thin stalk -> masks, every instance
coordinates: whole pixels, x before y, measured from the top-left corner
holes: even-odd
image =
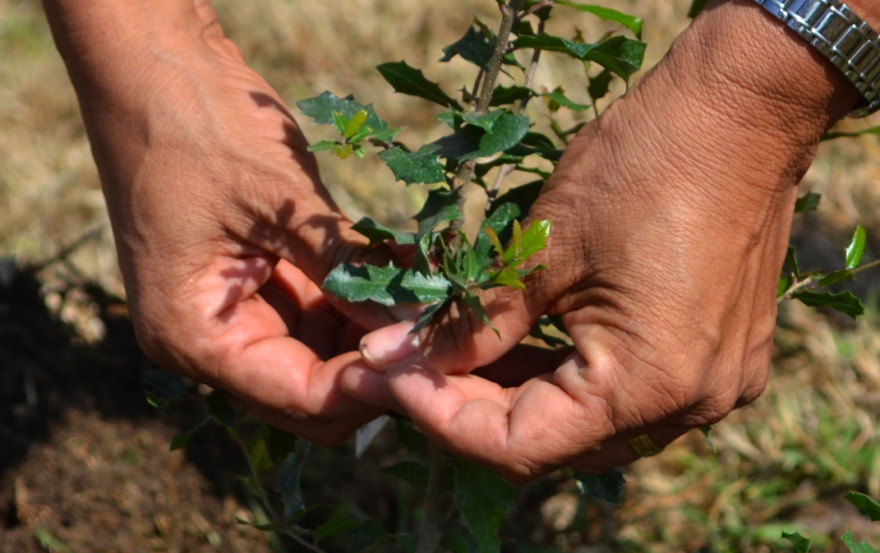
[[[502,17],[501,25],[497,35],[493,55],[480,84],[480,91],[477,99],[475,111],[479,113],[487,113],[498,77],[502,67],[514,22],[523,0],[511,0],[501,7]],[[460,198],[457,204],[459,211],[463,216],[467,199],[466,186],[473,178],[477,160],[468,160],[460,166],[455,175],[454,182],[456,188],[460,190]],[[464,217],[451,222],[450,230],[456,234],[450,245],[453,252],[457,250],[459,243],[457,234],[464,224]]]
[[[812,275],[811,275],[801,281],[797,282],[790,287],[777,299],[777,303],[781,303],[781,302],[792,298],[794,294],[817,283],[821,279],[817,279]],[[880,266],[880,259],[874,261],[852,270],[852,274],[854,275],[875,267]]]
[[[488,208],[497,195],[503,182],[506,178],[515,168],[513,164],[505,164],[500,168],[495,180],[491,186],[486,190],[488,198]],[[525,87],[529,89],[533,86],[534,79],[536,71],[541,55],[541,50],[535,49],[532,54],[531,60],[525,74]],[[531,98],[531,94],[521,100],[518,110],[518,114],[523,114]],[[538,35],[544,33],[545,23],[543,20],[539,22]],[[538,4],[533,9],[538,6],[545,7]],[[549,0],[546,4],[550,4]]]
[[[415,553],[434,553],[442,537],[441,529],[445,518],[444,500],[447,463],[442,450],[434,444],[429,444],[430,469],[425,502],[425,508],[418,534],[418,539]]]

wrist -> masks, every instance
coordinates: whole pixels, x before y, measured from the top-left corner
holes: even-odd
[[[676,41],[669,53],[624,99],[607,110],[609,129],[628,125],[633,128],[613,131],[651,150],[663,149],[656,158],[696,181],[705,180],[708,186],[723,186],[731,181],[751,184],[764,191],[784,191],[797,184],[810,165],[822,135],[860,101],[860,95],[842,73],[802,39],[768,14],[752,0],[730,0],[711,4]],[[632,121],[653,121],[654,125],[645,129],[632,127]]]

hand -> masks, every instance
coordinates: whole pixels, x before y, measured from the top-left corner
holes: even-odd
[[[187,0],[129,1],[45,0],[53,32],[75,85],[105,192],[135,328],[144,352],[165,367],[229,392],[271,423],[323,444],[335,444],[384,410],[358,402],[340,392],[337,378],[346,367],[360,364],[355,333],[321,298],[316,286],[340,261],[386,263],[392,254],[384,250],[368,250],[366,240],[354,233],[320,181],[316,162],[289,111],[272,88],[245,64],[235,46],[223,36],[210,2]],[[338,306],[365,326],[396,321],[388,313]]]
[[[482,297],[501,340],[474,316],[453,306],[437,326],[410,335],[411,321],[368,334],[361,343],[363,357],[374,370],[353,366],[343,376],[343,387],[356,398],[404,410],[426,434],[444,448],[497,469],[515,481],[527,480],[567,465],[595,474],[637,459],[627,440],[646,433],[661,447],[695,427],[717,422],[733,409],[757,398],[767,381],[776,311],[776,284],[785,253],[798,182],[808,168],[823,131],[854,105],[858,96],[842,75],[750,1],[715,4],[685,32],[661,64],[573,140],[531,211],[532,219],[552,219],[551,245],[538,260],[550,268],[530,278],[527,292],[495,288]],[[560,365],[537,363],[505,388],[468,371],[494,361],[518,343],[543,313],[560,314],[577,350]]]

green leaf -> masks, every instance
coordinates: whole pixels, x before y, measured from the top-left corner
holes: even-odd
[[[589,78],[588,93],[594,102],[606,96],[609,92],[611,80],[613,79],[613,73],[606,69],[603,69],[598,75]]]
[[[436,119],[445,122],[452,130],[458,130],[464,123],[463,114],[451,108],[450,109],[436,116]]]
[[[145,372],[142,378],[142,383],[146,390],[147,400],[150,404],[159,409],[168,409],[175,405],[187,395],[188,391],[186,384],[181,377],[176,374],[162,370],[150,370]]]
[[[406,449],[410,456],[419,454],[424,450],[427,444],[427,440],[424,434],[417,429],[409,420],[405,420],[398,417],[395,421],[395,428],[398,440]]]
[[[309,146],[308,151],[313,153],[327,150],[335,147],[340,145],[338,141],[332,140],[323,140]]]
[[[431,274],[429,259],[429,249],[435,238],[434,228],[443,223],[461,218],[461,213],[457,206],[461,193],[460,188],[449,191],[438,189],[430,191],[427,199],[422,209],[413,217],[418,223],[418,230],[416,238],[416,253],[413,269],[425,275]]]
[[[224,394],[214,391],[207,396],[205,400],[212,418],[219,423],[228,428],[232,428],[235,420],[235,413]]]
[[[497,120],[506,113],[504,110],[496,110],[488,113],[480,113],[474,112],[466,114],[463,117],[464,121],[471,125],[478,126],[488,133],[492,132]]]
[[[398,244],[413,244],[415,240],[415,236],[410,233],[403,233],[384,226],[368,217],[364,217],[350,227],[370,240],[370,247],[385,240],[393,240]]]
[[[560,87],[556,90],[542,95],[549,100],[549,106],[552,111],[557,111],[560,106],[567,108],[575,112],[582,112],[591,108],[591,106],[589,105],[577,103],[569,99],[564,93]]]
[[[494,52],[494,41],[477,30],[474,25],[471,25],[465,35],[460,39],[451,45],[443,48],[444,56],[440,61],[447,62],[453,59],[457,54],[467,61],[483,69],[487,69]]]
[[[855,137],[865,135],[880,135],[880,126],[873,127],[853,132],[829,132],[821,139],[824,141],[847,137]]]
[[[301,463],[298,460],[296,454],[290,453],[279,467],[277,484],[276,485],[276,492],[281,495],[283,506],[283,517],[288,518],[294,516],[305,508],[300,488]]]
[[[400,147],[395,147],[380,153],[379,156],[393,172],[396,179],[404,181],[407,185],[412,184],[431,184],[445,181],[445,173],[436,153],[440,150],[440,146],[428,144],[415,152],[405,152]]]
[[[399,478],[419,488],[426,488],[429,476],[429,470],[424,464],[414,461],[405,461],[388,467],[383,467],[378,470],[384,474]]]
[[[817,209],[821,199],[822,195],[820,194],[810,192],[804,196],[797,199],[795,207],[795,213],[801,213],[811,211]]]
[[[475,294],[468,292],[462,297],[462,301],[466,307],[476,314],[484,324],[490,327],[495,332],[499,339],[501,339],[500,331],[493,325],[481,302],[480,297]]]
[[[633,32],[637,38],[641,38],[643,23],[643,19],[620,12],[616,10],[596,5],[580,4],[566,0],[554,0],[554,3],[560,5],[576,9],[580,11],[595,15],[605,21],[613,21],[619,23]]]
[[[443,538],[443,542],[449,549],[453,553],[480,553],[480,547],[470,532],[466,528],[456,527],[444,534]]]
[[[547,247],[546,239],[550,236],[551,221],[547,220],[542,220],[538,221],[533,221],[528,230],[522,236],[522,248],[517,257],[524,261],[530,258],[531,256]]]
[[[500,551],[500,542],[496,537],[497,532],[507,513],[513,508],[515,488],[491,470],[467,461],[459,460],[455,465],[454,496],[456,505],[464,517],[481,553],[496,553]]]
[[[578,482],[579,487],[583,493],[586,493],[600,501],[620,506],[626,482],[623,475],[618,469],[613,469],[600,475],[589,475],[575,470],[574,477]]]
[[[542,317],[535,325],[530,332],[529,336],[539,339],[543,341],[552,348],[562,347],[570,344],[566,341],[557,337],[547,334],[542,327],[550,324],[548,319]]]
[[[480,139],[478,149],[459,157],[460,160],[465,160],[482,157],[489,157],[499,152],[507,150],[519,144],[529,131],[530,119],[525,116],[513,115],[502,111],[501,115],[497,116],[492,125],[491,132],[486,132]]]
[[[493,93],[492,99],[490,103],[490,107],[496,107],[501,105],[512,104],[518,101],[522,101],[534,95],[533,91],[527,87],[519,86],[503,87],[505,86],[498,86]]]
[[[424,309],[418,319],[416,324],[410,333],[414,333],[418,332],[429,325],[437,313],[448,304],[450,300],[440,302],[432,305]]]
[[[852,271],[848,269],[843,269],[832,272],[821,279],[818,284],[821,287],[828,286],[843,281],[854,280],[855,277]]]
[[[333,112],[333,127],[342,135],[348,123],[348,118],[344,117],[346,116],[340,112]]]
[[[348,121],[341,133],[346,139],[349,139],[362,128],[369,115],[366,110],[360,110]]]
[[[693,0],[688,12],[687,17],[692,19],[697,17],[703,10],[707,4],[708,4],[709,0]]]
[[[801,533],[795,532],[791,533],[783,531],[781,537],[784,539],[788,539],[794,546],[795,553],[808,553],[811,546],[811,541],[800,534]]]
[[[858,492],[851,491],[843,497],[848,501],[855,506],[865,515],[869,517],[872,522],[880,521],[880,503],[879,503],[869,496]]]
[[[789,273],[783,275],[778,281],[776,298],[778,298],[784,295],[791,287],[794,283],[794,277]]]
[[[267,448],[274,458],[278,461],[283,461],[289,454],[294,453],[298,437],[294,435],[273,426],[267,425],[268,429],[268,435],[265,439]]]
[[[499,286],[506,286],[520,290],[525,290],[526,286],[520,279],[519,273],[514,269],[510,267],[505,267],[491,274],[491,279],[490,283]]]
[[[796,256],[796,247],[792,245],[789,245],[785,259],[785,261],[788,265],[797,280],[800,280],[800,271],[798,262]]]
[[[420,69],[413,68],[404,61],[380,64],[376,67],[388,83],[393,87],[396,92],[423,98],[445,107],[451,107],[460,111],[462,108],[458,102],[449,96],[435,83],[428,80]]]
[[[514,202],[500,201],[510,194],[503,196],[497,200],[483,222],[474,245],[475,256],[483,269],[492,265],[495,256],[492,252],[493,246],[498,254],[503,255],[503,244],[512,236],[513,221],[526,215],[520,206]]]
[[[511,30],[514,34],[519,35],[526,35],[530,36],[535,34],[531,23],[524,18],[518,18],[514,23]]]
[[[402,303],[430,303],[445,300],[450,294],[451,283],[441,275],[426,275],[410,270],[398,268],[391,263],[387,266],[381,267],[366,264],[361,266],[342,264],[335,268],[324,281],[323,287],[338,298],[353,302],[373,301],[382,305],[391,306]]]
[[[362,523],[353,514],[350,506],[346,504],[340,505],[329,519],[315,530],[314,539],[317,542],[330,537],[347,534],[355,530]]]
[[[174,436],[170,445],[169,451],[175,451],[183,448],[187,446],[190,442],[192,438],[192,435],[188,433]]]
[[[804,290],[793,294],[794,298],[809,306],[814,307],[825,306],[830,307],[847,315],[854,319],[865,312],[864,306],[858,297],[854,296],[851,292],[847,291],[835,294],[815,292],[814,291]]]
[[[531,207],[537,199],[543,187],[544,181],[535,181],[513,188],[506,193],[498,197],[494,202],[488,213],[489,218],[497,211],[504,208],[505,205],[511,203],[517,206],[519,212],[513,216],[521,219],[527,216]],[[496,229],[500,237],[505,237],[502,233]]]
[[[564,53],[579,60],[596,62],[626,80],[634,73],[640,69],[644,58],[646,44],[637,40],[628,39],[622,36],[611,37],[598,43],[581,43],[544,33],[535,37],[523,36],[516,39],[513,44],[516,49],[531,48]]]
[[[848,528],[846,532],[841,538],[843,542],[852,553],[878,553],[876,549],[875,549],[868,544],[867,540],[863,540],[860,544],[856,544],[853,540]]]
[[[713,429],[712,425],[704,425],[699,428],[700,431],[704,436],[708,444],[715,453],[717,452],[710,434]]]
[[[866,232],[864,227],[860,224],[859,224],[856,229],[851,242],[846,250],[846,269],[854,269],[858,267],[861,262],[864,253],[866,242]]]
[[[366,105],[358,103],[351,94],[343,99],[328,91],[326,91],[319,96],[295,102],[303,114],[314,119],[316,124],[326,125],[333,124],[337,113],[348,123],[359,111],[367,111],[367,117],[363,125],[370,129],[374,136],[383,131],[383,139],[390,140],[397,131],[389,128],[388,124],[376,115],[372,104]],[[344,125],[340,132],[345,130]]]
[[[358,553],[365,550],[370,552],[380,550],[380,548],[394,537],[387,534],[386,530],[380,521],[374,518],[368,518],[362,523],[358,527],[347,550],[347,553]]]
[[[269,524],[258,524],[249,522],[239,517],[235,518],[237,524],[254,528],[264,532],[283,532],[287,529],[279,525]]]

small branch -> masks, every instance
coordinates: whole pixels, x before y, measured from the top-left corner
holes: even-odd
[[[817,283],[817,281],[812,274],[801,281],[797,282],[787,289],[784,294],[777,299],[777,303],[781,303],[781,302],[792,298],[794,294]],[[852,270],[852,276],[857,274],[875,267],[880,266],[880,259],[874,261]]]
[[[488,204],[491,205],[498,193],[506,177],[514,170],[514,166],[510,164],[506,164],[500,168],[495,180],[491,186],[487,188]],[[541,50],[535,49],[532,54],[530,64],[525,73],[525,87],[531,89],[533,85],[535,75],[541,55]],[[531,94],[521,100],[518,111],[520,115],[524,112],[531,98]],[[542,19],[539,24],[538,31],[539,35],[544,33],[545,23]],[[547,0],[541,4],[549,5],[551,2]],[[542,7],[539,3],[533,9],[538,6]],[[526,13],[532,13],[531,11]]]
[[[324,550],[315,545],[310,543],[302,537],[291,531],[285,530],[283,534],[293,539],[298,543],[307,549],[315,553],[326,553]]]
[[[877,266],[880,266],[880,259],[874,261],[852,270],[852,272],[854,275]]]
[[[415,553],[434,553],[442,537],[441,527],[444,521],[444,503],[447,462],[441,449],[435,445],[429,444],[430,460],[430,469],[425,502],[425,508],[418,534],[418,539]]]
[[[501,25],[497,36],[492,58],[487,68],[480,84],[480,91],[477,99],[475,111],[479,113],[486,113],[490,105],[499,73],[500,73],[515,18],[522,4],[522,0],[511,0],[508,4],[501,6],[502,18]],[[450,229],[457,234],[464,224],[464,210],[467,199],[466,186],[473,178],[477,160],[468,160],[457,170],[454,181],[456,186],[461,191],[460,198],[457,204],[462,216],[450,225]],[[451,241],[450,248],[453,252],[457,250],[459,241],[457,237]]]
[[[552,0],[545,0],[528,9],[523,15],[530,15],[548,6],[552,5]]]

